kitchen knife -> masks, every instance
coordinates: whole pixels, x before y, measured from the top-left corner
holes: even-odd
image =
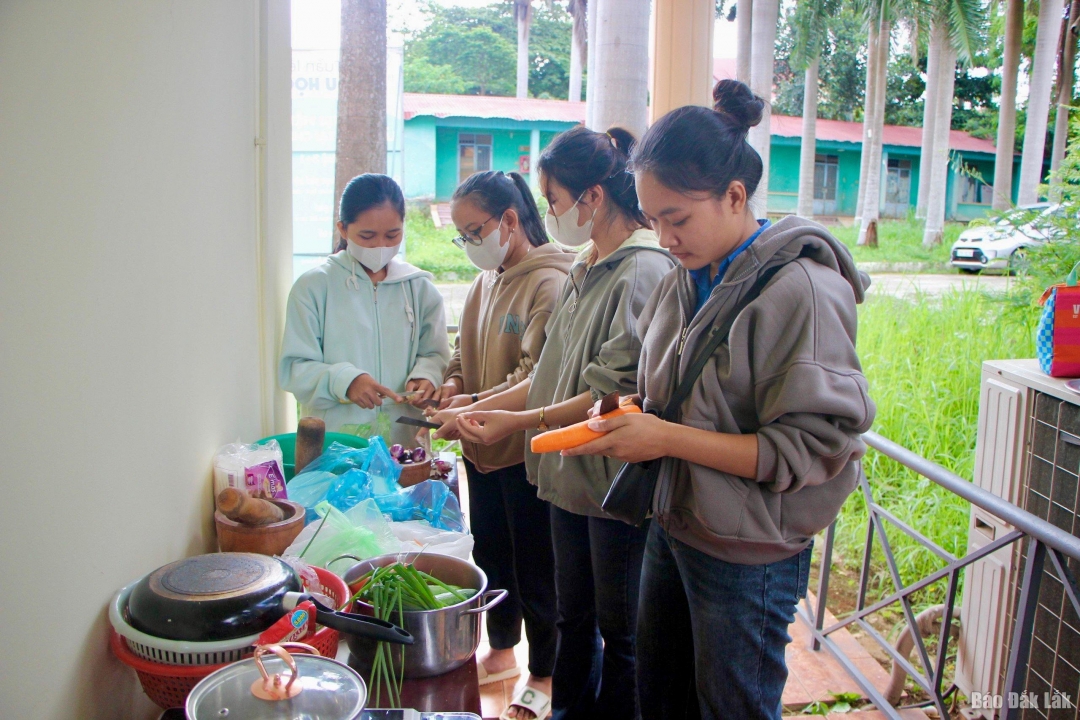
[[[603,415],[613,411],[618,408],[620,397],[618,392],[613,392],[601,398],[598,415]]]
[[[421,420],[406,416],[399,416],[395,421],[396,423],[409,425],[431,429],[438,429],[442,427],[439,423],[437,423]]]

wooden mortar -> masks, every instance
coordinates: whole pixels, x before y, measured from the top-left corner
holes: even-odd
[[[304,526],[305,508],[297,503],[286,500],[271,500],[284,511],[285,517],[283,521],[257,526],[246,525],[229,519],[219,511],[215,511],[215,519],[219,548],[221,552],[250,552],[268,555],[281,555],[301,532]]]

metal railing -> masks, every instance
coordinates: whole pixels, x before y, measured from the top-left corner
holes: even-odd
[[[870,447],[1013,526],[1015,529],[958,559],[875,502],[866,474],[860,473],[859,483],[869,513],[856,607],[850,615],[826,627],[825,622],[836,522],[827,529],[815,608],[807,597],[797,615],[811,628],[813,651],[825,647],[882,713],[893,720],[901,720],[900,709],[933,705],[943,719],[949,716],[945,701],[956,689],[955,684],[943,690],[946,665],[960,572],[969,565],[1027,537],[1028,541],[1003,693],[1023,693],[1026,682],[1035,614],[1046,559],[1049,558],[1075,611],[1080,615],[1080,591],[1064,557],[1080,560],[1080,540],[1017,506],[978,487],[946,469],[871,431],[863,436]],[[898,708],[893,706],[830,636],[851,624],[860,628],[897,662],[931,699]],[[946,566],[909,585],[904,585],[884,526],[886,521],[939,557]],[[910,601],[912,594],[947,577],[945,608],[941,622],[936,659],[932,662],[921,634]],[[897,601],[914,640],[919,668],[902,655],[865,618]],[[876,602],[866,605],[874,538],[879,540],[895,592]],[[1017,720],[1022,709],[1005,707],[1003,720]]]

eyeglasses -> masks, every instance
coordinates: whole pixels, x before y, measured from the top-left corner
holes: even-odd
[[[501,218],[505,211],[491,216],[478,226],[475,231],[468,231],[453,238],[452,241],[455,246],[462,250],[466,249],[466,244],[470,244],[476,246],[482,245],[483,240],[480,233],[484,226],[492,219],[497,217]]]

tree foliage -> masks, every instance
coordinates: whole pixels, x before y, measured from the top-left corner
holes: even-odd
[[[514,95],[516,78],[516,45],[517,33],[512,1],[507,0],[480,7],[445,6],[431,2],[423,9],[430,22],[407,40],[405,51],[406,73],[405,83],[407,92],[440,92],[469,94]],[[534,6],[529,41],[530,65],[529,91],[532,97],[566,99],[569,80],[572,21],[563,4],[544,3]]]
[[[777,43],[776,81],[777,95],[774,110],[779,114],[801,115],[804,77],[802,69],[813,56],[815,44],[820,42],[819,97],[818,117],[826,119],[862,121],[866,65],[866,13],[880,11],[880,5],[846,2],[834,11],[827,1],[814,0],[809,2],[800,1],[783,15]],[[1000,92],[1000,78],[992,72],[1001,64],[1002,29],[995,19],[988,32],[989,44],[978,48],[969,62],[957,70],[952,127],[970,132],[977,137],[992,138],[996,135],[998,110],[996,93]],[[910,27],[927,27],[926,0],[914,0],[907,3],[891,2],[889,13],[917,16],[917,20],[905,20],[910,32],[896,36],[915,40],[917,49],[891,53],[887,74],[886,124],[922,127],[927,64],[925,33],[913,34]],[[972,3],[951,2],[937,6],[945,13],[965,13],[965,37],[985,27],[973,16]]]

